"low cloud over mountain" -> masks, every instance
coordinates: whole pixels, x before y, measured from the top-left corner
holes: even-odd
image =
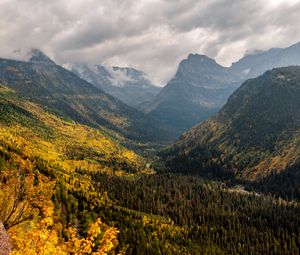
[[[78,0],[54,0],[50,1],[26,0],[22,1],[14,0],[2,0],[0,4],[1,25],[0,42],[0,56],[5,57],[13,57],[15,49],[37,48],[41,49],[58,63],[75,62],[83,62],[91,64],[104,63],[110,65],[130,66],[145,71],[155,83],[165,84],[168,79],[173,76],[179,61],[191,52],[204,54],[215,59],[222,64],[228,65],[242,56],[246,50],[265,49],[273,47],[284,47],[298,41],[300,37],[300,24],[298,20],[300,13],[300,3],[296,0],[285,1],[281,0],[263,2],[258,0],[236,1],[229,2],[224,0],[202,1],[180,0],[175,1],[157,0],[129,1],[105,0],[101,1],[93,0],[82,1]]]

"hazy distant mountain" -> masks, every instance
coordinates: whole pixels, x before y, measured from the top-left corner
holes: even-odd
[[[267,51],[257,51],[253,53],[247,54],[242,58],[236,62],[232,64],[233,65],[229,68],[243,79],[250,76],[250,75],[255,67],[256,66],[265,61],[266,61],[276,55],[283,50],[278,48],[274,48]]]
[[[142,104],[149,101],[152,101],[159,92],[161,88],[154,85],[146,76],[142,71],[137,70],[133,68],[111,67],[113,68],[106,67],[99,65],[75,64],[68,64],[68,68],[77,75],[93,84],[97,87],[112,95],[127,104],[133,107],[138,108]]]
[[[230,69],[240,75],[243,79],[252,78],[256,77],[262,74],[266,71],[278,67],[283,67],[295,65],[300,65],[300,42],[287,48],[282,49],[278,48],[271,49],[267,51],[262,51],[255,53],[246,55],[236,63],[233,63]]]
[[[0,79],[12,88],[21,94],[47,107],[56,112],[83,124],[87,124],[94,127],[104,127],[123,135],[130,139],[148,141],[159,141],[171,139],[168,132],[159,122],[144,114],[130,107],[87,82],[71,72],[56,64],[48,57],[38,50],[33,50],[31,59],[27,62],[17,61],[5,59],[0,59]]]
[[[223,67],[215,62],[216,61],[203,55],[194,54],[190,54],[187,59],[183,60],[179,65],[177,72],[173,78],[168,83],[157,96],[153,103],[144,110],[152,116],[167,124],[176,127],[181,132],[192,126],[202,120],[206,119],[219,109],[226,101],[229,96],[237,87],[239,78],[235,75],[227,68]]]
[[[259,179],[269,175],[274,172],[279,173],[300,163],[300,67],[287,67],[274,69],[255,79],[247,80],[231,97],[219,113],[214,117],[194,127],[188,131],[163,155],[169,167],[177,171],[201,174],[232,174],[251,179]],[[297,178],[300,178],[298,170]]]

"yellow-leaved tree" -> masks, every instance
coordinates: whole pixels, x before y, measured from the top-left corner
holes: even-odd
[[[48,255],[57,254],[62,255],[67,254],[64,249],[64,245],[59,241],[58,234],[54,226],[53,217],[53,205],[43,207],[43,218],[28,222],[15,227],[10,230],[9,231],[14,249],[10,255],[26,255],[24,254]],[[27,231],[24,231],[24,226],[27,226]]]
[[[105,224],[102,223],[101,219],[98,218],[95,223],[91,224],[89,231],[87,233],[87,238],[80,238],[75,228],[69,228],[68,230],[70,235],[70,239],[66,244],[68,253],[75,255],[91,254],[95,255],[99,255],[114,254],[114,250],[118,244],[117,235],[120,232],[114,227],[109,227]]]

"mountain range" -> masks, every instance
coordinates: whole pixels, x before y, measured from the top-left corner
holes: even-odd
[[[146,141],[164,141],[170,139],[171,136],[168,129],[154,119],[144,114],[125,104],[86,81],[80,78],[72,72],[58,65],[43,53],[38,50],[33,50],[31,59],[27,62],[4,59],[0,59],[0,79],[11,88],[37,103],[44,105],[61,116],[65,116],[77,122],[106,130],[116,136],[122,139],[122,137],[133,140]]]
[[[300,43],[282,49],[276,48],[265,51],[261,51],[246,55],[228,68],[221,66],[214,60],[203,55],[191,54],[186,59],[181,62],[175,75],[160,92],[152,102],[144,106],[144,111],[164,123],[172,126],[176,128],[178,134],[190,128],[199,122],[207,119],[219,110],[226,102],[229,97],[240,85],[244,81],[250,78],[254,78],[275,67],[282,67],[294,65],[300,65]]]
[[[166,96],[157,104],[158,110],[166,99],[174,98],[165,105],[164,115],[156,115],[150,110],[147,115],[131,107],[70,71],[58,65],[39,50],[33,50],[29,61],[0,59],[0,254],[4,249],[6,254],[187,254],[298,254],[300,230],[300,185],[300,67],[287,67],[270,70],[258,77],[246,80],[233,94],[229,95],[240,84],[235,81],[244,79],[240,73],[247,67],[247,58],[241,62],[240,72],[221,66],[205,56],[193,54],[181,62],[178,72],[163,91]],[[193,123],[188,111],[196,118],[205,113],[208,120],[203,121],[187,131],[174,143],[158,153],[158,148],[175,139],[170,123],[176,127],[177,134],[186,127],[181,119]],[[114,68],[107,78],[116,82],[107,85],[126,88],[124,82],[135,70]],[[171,105],[173,119],[166,119]],[[208,116],[222,107],[212,118]],[[125,78],[115,77],[126,72]],[[152,103],[145,103],[142,107],[150,107]],[[164,124],[154,119],[162,119]],[[97,79],[107,76],[99,75]]]
[[[1,59],[0,79],[6,82],[15,89],[37,100],[41,100],[62,114],[70,116],[75,120],[92,125],[101,125],[128,138],[137,140],[141,139],[164,140],[170,140],[196,124],[207,119],[216,113],[226,102],[229,97],[240,85],[244,80],[254,77],[273,67],[300,64],[299,47],[299,43],[283,49],[277,48],[248,54],[228,68],[220,65],[214,60],[204,55],[192,54],[180,62],[178,69],[174,77],[161,89],[153,84],[143,72],[132,68],[108,67],[100,65],[74,64],[63,65],[68,69],[61,67],[39,50],[32,51],[30,60],[26,62]],[[21,84],[25,77],[27,86]],[[151,129],[144,129],[146,125],[154,127]],[[141,109],[143,113],[132,108]]]

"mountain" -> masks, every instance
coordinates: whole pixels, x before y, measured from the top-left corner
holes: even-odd
[[[283,67],[295,65],[300,65],[300,43],[298,43],[286,48],[274,48],[266,51],[262,51],[252,54],[248,54],[241,59],[237,62],[232,64],[230,69],[234,72],[240,75],[242,79],[254,78],[262,74],[266,71],[278,67]]]
[[[250,180],[261,180],[273,174],[281,173],[293,167],[294,175],[300,160],[300,67],[286,67],[271,70],[256,79],[250,79],[243,83],[241,87],[235,91],[221,110],[215,116],[185,132],[179,140],[162,154],[167,166],[175,171],[208,175],[224,175],[237,177]]]
[[[71,72],[56,64],[41,52],[37,50],[33,50],[31,59],[27,62],[4,59],[0,59],[0,79],[7,84],[11,88],[34,101],[45,106],[59,114],[78,122],[99,128],[105,128],[109,133],[112,129],[117,136],[124,136],[129,139],[137,140],[147,142],[152,141],[164,141],[170,139],[170,135],[167,129],[157,121],[130,107],[104,92]]]
[[[220,109],[226,101],[229,96],[235,89],[238,85],[238,77],[231,72],[228,68],[223,67],[215,62],[216,61],[203,55],[194,54],[190,54],[187,59],[183,60],[179,65],[178,69],[175,75],[160,92],[152,103],[145,110],[149,115],[156,118],[162,122],[176,127],[180,133],[191,127],[200,121],[205,120]]]
[[[115,66],[111,68],[98,65],[76,64],[67,64],[68,68],[73,72],[83,79],[84,79],[130,106],[137,108],[141,107],[140,105],[153,100],[155,96],[160,92],[160,88],[152,84],[152,83],[146,76],[142,71],[137,70],[133,68],[121,67],[117,67]]]

